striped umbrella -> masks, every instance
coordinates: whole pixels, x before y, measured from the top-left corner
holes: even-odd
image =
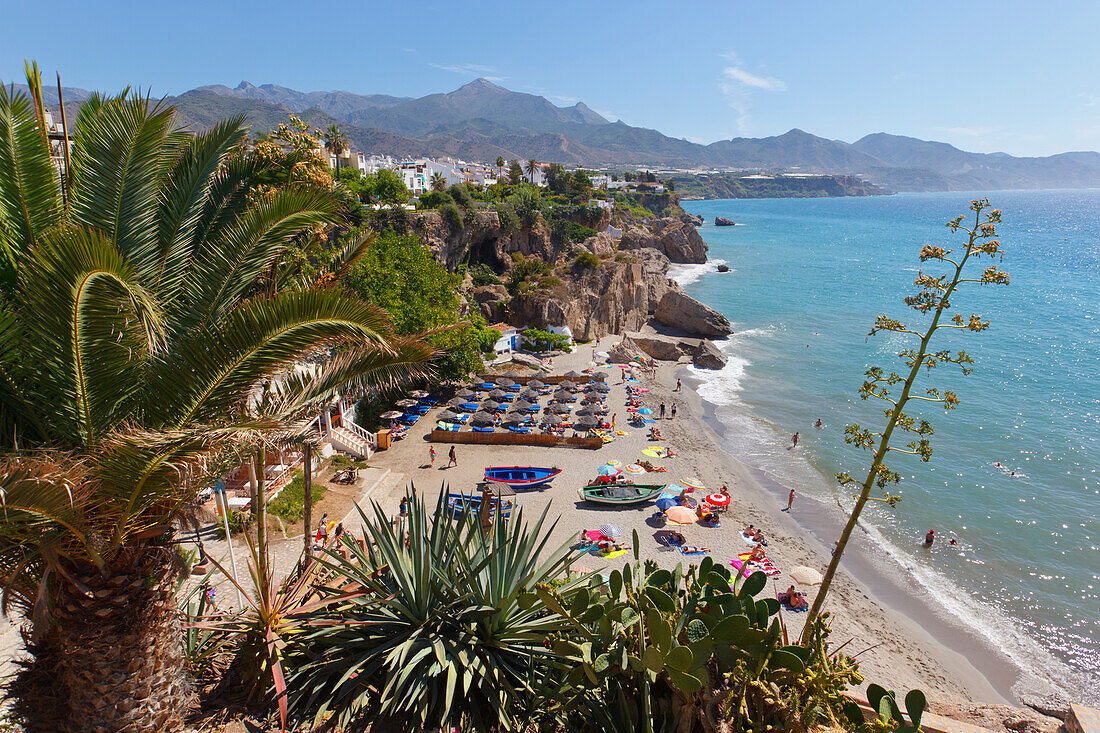
[[[705,496],[705,501],[712,506],[721,507],[729,506],[730,501],[730,497],[721,493],[713,493]]]
[[[627,474],[634,475],[640,475],[645,473],[646,469],[640,465],[636,464],[629,464],[623,468],[623,472]]]
[[[696,477],[685,477],[680,480],[680,484],[692,490],[705,490],[706,487],[701,480]]]
[[[616,468],[620,468],[623,465],[622,462],[616,459],[612,459],[607,461],[606,465]]]
[[[612,466],[606,465],[598,467],[597,472],[598,474],[604,476],[616,476],[621,473],[620,469]]]
[[[604,524],[597,528],[600,533],[606,537],[611,538],[616,538],[623,535],[623,530],[616,525],[612,524]]]
[[[802,585],[820,585],[823,581],[823,577],[821,573],[815,569],[804,566],[797,566],[789,572],[790,577],[798,583]]]
[[[666,457],[665,450],[661,448],[655,447],[648,447],[642,450],[642,454],[654,458],[662,458]]]

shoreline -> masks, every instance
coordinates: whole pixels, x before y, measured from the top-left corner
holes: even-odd
[[[845,571],[831,592],[832,642],[838,646],[852,639],[845,651],[858,656],[866,684],[874,681],[891,689],[923,689],[937,704],[1019,705],[1010,688],[1015,680],[1003,660],[994,660],[969,634],[952,634],[931,615],[913,613],[904,589],[890,590],[876,582],[866,582],[854,562],[854,579]],[[410,484],[432,503],[445,484],[455,491],[472,490],[486,466],[502,464],[559,465],[563,473],[543,490],[518,493],[526,522],[533,522],[542,510],[549,508],[548,519],[557,519],[550,543],[571,543],[579,532],[611,521],[625,530],[621,542],[630,544],[632,531],[638,533],[641,555],[667,568],[696,561],[658,546],[652,535],[664,525],[652,504],[621,508],[594,506],[578,500],[576,489],[594,475],[598,466],[613,458],[627,463],[638,459],[642,448],[653,445],[639,428],[598,450],[520,446],[498,447],[458,444],[459,465],[451,469],[427,466],[427,428],[422,421],[407,438],[374,459],[399,474],[389,491],[375,496],[387,513],[396,514],[397,504]],[[719,528],[683,527],[689,543],[709,547],[715,561],[725,563],[747,548],[738,530],[749,522],[761,528],[769,539],[768,553],[782,571],[801,565],[824,568],[825,546],[818,535],[784,512],[774,485],[724,450],[712,408],[694,391],[695,375],[686,375],[686,364],[658,362],[657,377],[641,377],[647,405],[655,407],[662,401],[679,405],[678,418],[657,421],[678,457],[656,462],[669,466],[666,474],[647,474],[648,479],[674,484],[683,476],[696,475],[712,490],[727,482],[733,501]],[[608,369],[612,389],[608,401],[611,413],[617,413],[619,427],[625,427],[624,391],[616,370]],[[588,344],[554,360],[556,373],[583,368],[594,346]],[[626,558],[607,559],[586,554],[576,565],[599,573],[621,566]],[[788,632],[793,637],[801,633],[804,614],[784,614]],[[795,512],[803,522],[811,505],[808,499],[796,499]],[[769,584],[769,593],[791,583],[783,573]],[[684,382],[681,394],[671,391],[678,375]],[[605,337],[603,350],[620,337]],[[434,425],[434,410],[426,419]]]

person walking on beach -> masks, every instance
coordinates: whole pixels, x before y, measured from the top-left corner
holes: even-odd
[[[671,419],[675,419],[677,412],[677,406],[674,402],[671,406]]]
[[[611,417],[611,428],[615,430],[616,424],[616,420],[617,414],[613,413]]]
[[[430,446],[429,451],[429,466],[430,468],[434,467],[434,461],[436,456],[436,452],[434,446]]]
[[[453,467],[451,466],[457,467],[457,461],[455,448],[452,444],[449,451],[449,459],[448,468]]]
[[[664,420],[666,413],[666,404],[662,401],[659,406],[659,417]]]
[[[796,448],[798,444],[799,440],[799,434],[797,431],[792,437],[792,448]]]
[[[788,498],[788,506],[782,511],[790,511],[792,507],[795,496],[795,490],[792,488],[789,493]]]
[[[676,386],[674,391],[679,392],[682,390],[682,384],[680,379],[677,379]]]

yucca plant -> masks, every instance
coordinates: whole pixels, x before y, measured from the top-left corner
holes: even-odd
[[[433,352],[420,338],[391,339],[387,314],[339,290],[304,286],[273,293],[255,288],[256,281],[277,266],[289,240],[335,222],[338,208],[329,190],[290,184],[261,197],[249,197],[248,158],[237,155],[246,135],[242,117],[230,119],[201,134],[187,134],[173,126],[173,108],[130,92],[113,97],[93,96],[80,107],[64,195],[48,149],[40,97],[0,91],[0,452],[0,567],[5,609],[21,610],[31,622],[30,663],[11,689],[28,730],[171,730],[179,726],[190,694],[174,592],[179,565],[172,527],[206,482],[258,445],[276,442],[297,432],[316,404],[341,389],[391,387],[426,375]],[[290,367],[304,359],[321,364],[288,377]]]
[[[547,636],[566,629],[568,621],[539,601],[533,590],[539,585],[563,581],[573,556],[568,547],[550,549],[546,511],[529,527],[518,508],[508,520],[497,519],[485,533],[475,517],[451,520],[444,491],[431,513],[421,498],[413,496],[407,518],[392,525],[380,506],[374,503],[372,519],[359,510],[365,530],[364,548],[348,540],[349,561],[332,554],[319,560],[341,577],[370,591],[370,595],[326,608],[321,614],[335,621],[301,635],[287,677],[292,712],[304,719],[355,729],[370,720],[385,730],[414,731],[452,726],[479,731],[521,730],[525,726],[548,668],[559,660],[546,643]],[[564,582],[557,592],[567,599],[587,581],[586,577]]]

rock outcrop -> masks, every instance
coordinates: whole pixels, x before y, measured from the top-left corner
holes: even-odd
[[[663,218],[651,222],[648,229],[637,226],[631,227],[624,232],[619,245],[620,250],[630,250],[646,248],[656,249],[664,254],[674,263],[705,263],[708,247],[699,234],[695,226],[673,218]]]
[[[694,351],[692,356],[694,366],[705,369],[720,369],[726,365],[728,359],[716,345],[711,340],[702,340]]]
[[[717,271],[720,273],[728,273],[730,268],[727,265],[723,264],[719,264],[717,267]]]
[[[681,215],[681,221],[683,221],[694,226],[702,226],[706,220],[700,215],[691,214],[686,212]]]
[[[471,293],[472,298],[478,305],[481,315],[488,323],[496,323],[504,320],[507,316],[507,306],[509,299],[509,293],[503,285],[485,285],[474,289]]]
[[[551,239],[550,228],[540,215],[532,227],[519,226],[503,232],[498,213],[494,210],[477,210],[458,231],[453,231],[437,210],[409,212],[407,219],[409,233],[419,236],[423,244],[429,248],[440,262],[453,271],[464,261],[483,262],[500,271],[510,266],[512,252],[517,252],[526,256],[534,255],[553,263],[561,252]]]
[[[709,337],[723,337],[733,332],[729,320],[715,310],[690,297],[677,285],[669,289],[662,297],[654,311],[654,315],[659,322],[667,326],[691,333]]]
[[[627,338],[623,338],[620,342],[611,347],[608,351],[610,362],[615,363],[624,364],[633,361],[638,357],[645,356],[645,354],[634,342]]]
[[[587,250],[601,259],[605,259],[614,257],[617,247],[616,241],[606,232],[601,232],[593,236],[588,238],[584,241],[583,245]]]
[[[624,340],[628,340],[644,353],[655,359],[665,361],[677,361],[685,357],[691,358],[697,347],[697,342],[693,339],[687,339],[664,335],[635,332],[629,332],[624,335]]]
[[[725,217],[720,217],[716,216],[714,222],[715,226],[735,226],[736,223],[732,220]]]
[[[511,357],[511,362],[534,369],[538,369],[543,365],[537,357],[519,352],[512,352]]]

